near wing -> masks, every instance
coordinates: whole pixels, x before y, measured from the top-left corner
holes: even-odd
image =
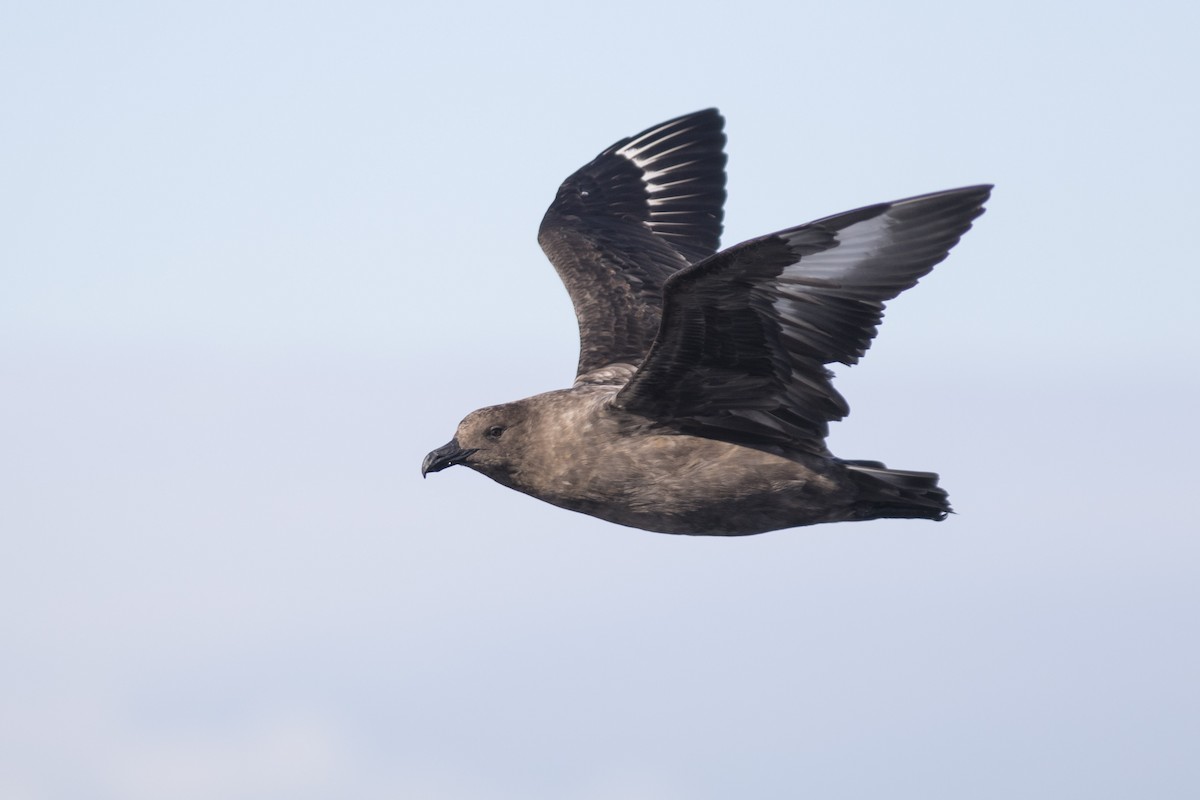
[[[665,304],[660,333],[640,368],[613,401],[617,407],[670,424],[685,431],[775,451],[823,453],[828,421],[840,419],[848,413],[847,403],[831,385],[832,373],[823,365],[835,362],[853,364],[866,352],[883,316],[884,303],[915,283],[941,261],[981,213],[991,186],[975,186],[865,207],[745,242],[674,275],[664,287]]]
[[[723,118],[714,108],[667,121],[610,147],[563,182],[541,224],[537,239],[567,288],[575,308],[580,330],[580,354],[577,377],[612,364],[639,365],[655,339],[661,314],[663,284],[671,274],[716,252],[721,231],[725,190]]]

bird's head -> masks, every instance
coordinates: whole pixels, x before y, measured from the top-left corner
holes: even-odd
[[[495,479],[499,479],[511,472],[520,459],[522,441],[527,415],[526,410],[521,403],[509,403],[480,409],[469,414],[461,421],[451,441],[426,455],[421,468],[423,476],[459,464],[467,466]]]

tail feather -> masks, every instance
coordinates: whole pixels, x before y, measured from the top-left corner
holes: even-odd
[[[861,519],[888,518],[918,518],[941,521],[952,512],[946,491],[938,486],[938,474],[929,472],[887,469],[881,462],[869,461],[842,461],[861,493],[857,505],[862,511]]]

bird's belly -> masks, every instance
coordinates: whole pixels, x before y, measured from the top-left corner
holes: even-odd
[[[768,453],[713,440],[677,435],[655,435],[623,440],[622,446],[606,451],[576,451],[570,467],[557,476],[557,483],[529,493],[557,505],[623,525],[664,533],[708,535],[743,535],[840,519],[852,501],[853,489],[829,460],[814,457],[802,463]]]

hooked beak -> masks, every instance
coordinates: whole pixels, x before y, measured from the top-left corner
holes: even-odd
[[[464,464],[471,455],[477,452],[477,448],[462,449],[456,439],[452,439],[449,443],[432,451],[424,458],[421,469],[422,478],[431,472],[437,472],[454,465]]]

